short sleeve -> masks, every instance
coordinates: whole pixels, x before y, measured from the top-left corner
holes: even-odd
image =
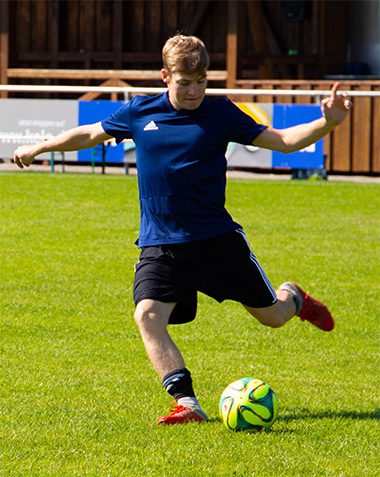
[[[260,124],[241,110],[227,98],[228,117],[229,141],[247,145],[251,145],[255,138],[262,132],[267,129],[267,125]]]
[[[117,143],[119,143],[125,139],[132,137],[131,128],[131,110],[133,106],[133,100],[131,100],[109,116],[100,122],[105,132],[110,136],[114,137]]]

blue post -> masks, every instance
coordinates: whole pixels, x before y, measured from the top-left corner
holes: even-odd
[[[54,165],[55,155],[54,150],[52,153],[51,151],[50,158],[50,172],[53,173],[54,173]]]
[[[93,148],[95,147],[91,148],[91,169],[93,175],[95,171],[95,148]]]

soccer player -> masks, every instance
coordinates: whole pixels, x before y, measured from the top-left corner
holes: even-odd
[[[275,290],[251,250],[241,225],[235,222],[225,208],[226,165],[225,152],[229,141],[289,153],[304,148],[322,138],[344,119],[352,106],[347,94],[337,94],[339,84],[334,84],[330,96],[322,101],[320,119],[284,129],[276,129],[258,124],[226,98],[210,98],[205,96],[209,58],[204,42],[193,36],[175,35],[164,44],[161,76],[168,89],[164,94],[149,97],[137,96],[103,121],[74,128],[39,144],[18,147],[13,160],[21,168],[32,163],[36,155],[44,152],[77,150],[92,147],[113,137],[118,142],[131,137],[136,145],[141,222],[138,243],[140,257],[135,269],[134,291],[135,317],[148,356],[166,390],[176,401],[170,413],[159,418],[159,424],[174,424],[208,420],[194,393],[191,375],[179,350],[169,335],[168,324],[186,323],[196,318],[197,292],[202,292],[221,302],[228,299],[237,301],[262,324],[274,328],[281,327],[295,315],[325,331],[333,330],[334,321],[327,307],[291,282],[286,282]]]

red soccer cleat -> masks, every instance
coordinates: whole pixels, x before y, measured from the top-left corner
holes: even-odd
[[[190,422],[202,422],[207,421],[207,417],[201,410],[195,409],[193,410],[188,408],[181,405],[176,405],[175,409],[170,409],[170,414],[165,416],[160,417],[157,422],[157,424],[164,424],[168,425],[179,424],[184,424]]]
[[[301,306],[297,313],[297,315],[304,321],[308,321],[315,326],[324,331],[331,331],[334,327],[334,321],[332,316],[326,305],[311,296],[294,283],[288,282],[281,285],[280,289],[285,290],[294,295],[297,294],[301,299]]]

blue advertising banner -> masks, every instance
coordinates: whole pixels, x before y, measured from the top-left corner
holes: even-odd
[[[279,152],[273,151],[272,158],[272,167],[277,168],[308,169],[320,169],[324,168],[323,146],[323,139],[311,145],[304,149],[290,154],[284,154]],[[281,129],[293,126],[298,124],[310,122],[321,117],[320,105],[274,104],[273,119],[273,127]]]
[[[94,123],[103,119],[121,107],[125,103],[122,101],[115,101],[101,100],[99,101],[80,101],[78,111],[78,124],[80,125]],[[82,150],[78,152],[78,161],[83,162],[89,162],[93,161],[98,162],[102,162],[103,146],[99,145],[94,148]],[[108,163],[123,163],[124,149],[123,143],[118,145],[108,145],[105,147],[106,161]]]
[[[259,148],[230,143],[226,154],[229,167],[248,167],[303,169],[309,170],[324,169],[323,140],[321,140],[298,152],[286,154]],[[311,105],[256,103],[236,103],[240,108],[261,124],[271,125],[275,128],[281,129],[302,123],[309,122],[321,116],[320,106],[315,104]],[[105,101],[80,101],[78,110],[79,124],[87,124],[102,120],[123,105],[122,101]],[[128,143],[115,146],[105,146],[106,161],[112,163],[123,163],[124,154],[134,154],[134,143]],[[101,144],[92,150],[78,151],[78,161],[91,162],[102,162],[103,149]]]
[[[285,154],[252,146],[246,146],[234,143],[229,144],[226,155],[229,167],[264,168],[282,168],[311,170],[324,168],[323,140],[321,140],[296,153]],[[320,106],[316,104],[310,105],[286,104],[254,103],[236,103],[239,108],[244,112],[252,117],[256,122],[281,129],[302,123],[305,123],[321,117],[321,113]]]

